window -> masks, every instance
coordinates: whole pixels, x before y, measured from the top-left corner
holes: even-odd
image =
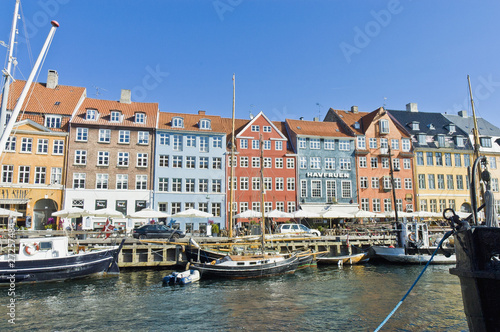
[[[428,174],[428,185],[429,189],[430,189],[434,190],[435,188],[435,175],[433,174]]]
[[[240,177],[240,190],[248,190],[249,188],[249,178],[247,177]]]
[[[369,211],[369,199],[367,198],[361,198],[361,209],[365,211]]]
[[[252,210],[259,212],[260,212],[260,202],[252,202]]]
[[[493,192],[497,192],[499,191],[499,187],[498,178],[492,178],[491,181],[491,189]]]
[[[118,111],[111,111],[110,116],[110,121],[113,122],[120,122],[120,114],[122,114]]]
[[[31,153],[32,151],[32,138],[29,138],[23,137],[21,143],[21,153]]]
[[[393,170],[396,171],[400,170],[401,169],[400,164],[400,159],[398,158],[396,158],[392,160],[393,162]]]
[[[183,122],[183,118],[181,117],[173,117],[172,120],[172,127],[177,128],[182,128],[184,127]]]
[[[489,162],[489,165],[490,169],[496,169],[497,167],[496,157],[490,157],[488,158]]]
[[[192,135],[186,135],[186,147],[196,147],[196,136]]]
[[[252,168],[260,168],[260,158],[258,157],[252,157]]]
[[[402,151],[405,152],[409,152],[411,149],[410,139],[406,138],[403,138],[402,141]]]
[[[318,198],[322,196],[321,180],[311,180],[311,197],[316,198]]]
[[[464,147],[465,145],[465,141],[464,137],[460,136],[456,136],[455,138],[457,147]]]
[[[182,156],[172,156],[172,167],[175,168],[182,168]]]
[[[259,126],[257,125],[252,125],[251,127],[251,131],[254,132],[259,132],[260,130]]]
[[[185,192],[191,192],[191,193],[195,192],[195,179],[186,179],[185,182]]]
[[[489,148],[493,147],[492,146],[491,138],[489,137],[480,137],[480,143],[481,147]]]
[[[45,184],[46,172],[46,167],[37,167],[39,166],[35,167],[35,184]]]
[[[285,207],[284,202],[276,202],[276,209],[279,211],[285,212],[283,211],[285,211]]]
[[[417,131],[419,131],[419,122],[412,122],[411,125],[412,130]]]
[[[73,189],[85,189],[85,185],[86,175],[85,173],[74,173],[73,176]]]
[[[212,160],[212,169],[222,169],[222,158],[220,157],[213,157]]]
[[[212,146],[215,148],[222,148],[222,137],[216,136],[212,138]]]
[[[77,165],[85,165],[86,163],[87,151],[85,150],[76,150],[75,153],[75,157],[74,164]]]
[[[339,158],[339,162],[340,170],[351,170],[351,160],[348,158]]]
[[[216,193],[220,193],[221,191],[221,180],[219,179],[213,179],[212,182],[212,192]]]
[[[55,155],[63,155],[64,151],[64,140],[54,140],[53,143],[53,149],[52,154]]]
[[[451,167],[452,166],[452,162],[451,153],[446,153],[444,154],[445,158],[445,166]]]
[[[306,138],[298,138],[298,145],[299,149],[305,149],[306,147]]]
[[[174,151],[182,151],[182,135],[173,135],[173,147],[172,147]]]
[[[275,168],[283,168],[283,158],[275,158]]]
[[[209,150],[209,138],[207,137],[200,137],[199,143],[200,141],[199,150],[201,152],[208,152]]]
[[[248,210],[248,202],[240,202],[240,213],[244,212]]]
[[[320,149],[320,139],[315,139],[311,138],[310,141],[310,149]]]
[[[445,136],[443,135],[437,135],[438,145],[438,147],[445,147]]]
[[[243,149],[247,149],[248,147],[248,140],[246,139],[240,139],[240,148]]]
[[[47,115],[45,119],[45,127],[52,128],[61,128],[61,121],[62,117],[61,116],[53,115]]]
[[[368,188],[368,177],[360,177],[360,187],[361,189],[365,189]]]
[[[382,168],[387,169],[389,168],[389,158],[383,157],[381,159]]]
[[[471,166],[470,159],[470,155],[468,155],[464,154],[464,167],[468,167]]]
[[[16,150],[16,142],[17,138],[14,136],[9,136],[6,142],[5,151],[8,152],[15,152]]]
[[[96,189],[108,189],[108,183],[109,175],[107,174],[96,174]]]
[[[260,178],[256,177],[253,177],[252,180],[252,190],[256,190],[256,191],[260,190]]]
[[[149,143],[149,132],[139,131],[138,134],[138,144],[144,145],[148,145]]]
[[[394,188],[397,189],[401,189],[401,179],[399,178],[394,178]]]
[[[321,158],[319,157],[310,157],[310,168],[313,169],[321,169]]]
[[[179,202],[172,202],[171,205],[171,214],[175,214],[181,211],[181,203]]]
[[[129,153],[127,152],[118,152],[117,157],[117,166],[122,167],[128,167],[129,165]],[[163,156],[160,156],[160,166],[168,167],[168,156],[164,156],[162,157],[166,157],[166,165],[162,165],[162,161],[164,164],[165,160],[161,157]]]
[[[284,178],[280,178],[279,177],[275,178],[275,189],[278,191],[283,191],[284,189]]]
[[[244,167],[244,168],[248,167],[249,163],[248,157],[240,157],[240,167]]]
[[[198,182],[198,191],[202,193],[208,193],[208,179],[199,179]]]
[[[61,184],[62,182],[62,168],[58,167],[52,167],[51,169],[51,173],[50,184]]]
[[[98,151],[97,165],[100,166],[108,166],[109,164],[109,152],[105,151]]]
[[[459,154],[455,154],[455,167],[461,167],[462,165],[461,159],[461,155]]]
[[[388,149],[388,139],[386,138],[381,138],[380,141],[380,148],[383,149]]]
[[[411,169],[411,160],[407,158],[404,158],[403,161],[403,168],[406,169]]]
[[[359,157],[359,167],[362,168],[366,168],[367,166],[367,158],[365,157]]]
[[[426,139],[426,135],[424,134],[418,134],[417,136],[418,140],[418,144],[421,145],[425,145],[427,144]]]
[[[405,178],[404,181],[405,189],[407,190],[411,190],[412,188],[412,179],[410,178]]]
[[[119,136],[118,143],[121,144],[130,144],[130,131],[128,130],[120,130],[119,132]]]
[[[207,157],[200,157],[199,160],[199,168],[202,169],[208,169],[209,167],[209,158]]]
[[[216,217],[220,217],[221,215],[221,203],[211,203],[211,213]]]
[[[270,177],[265,177],[264,180],[264,189],[267,190],[272,190],[272,178]]]
[[[334,150],[335,148],[335,141],[332,139],[325,139],[324,142],[324,149],[327,150]]]
[[[424,164],[424,159],[423,152],[416,152],[416,161],[418,166],[423,166]]]
[[[13,165],[2,165],[2,183],[12,183],[13,179],[13,175],[14,167]]]
[[[392,189],[392,187],[391,178],[388,176],[384,176],[383,179],[383,189],[388,190],[388,189]]]
[[[110,143],[111,130],[109,129],[99,129],[98,140],[98,142],[103,143]]]
[[[437,203],[436,199],[430,199],[430,212],[437,212]]]
[[[346,140],[340,140],[339,143],[339,151],[350,151],[350,141]]]
[[[290,201],[288,202],[287,203],[287,211],[288,213],[292,213],[296,211],[295,201],[294,203],[294,201]]]
[[[379,178],[377,177],[372,177],[371,180],[371,187],[374,189],[379,189]]]
[[[252,149],[258,150],[259,148],[260,150],[260,141],[258,140],[252,140]]]
[[[137,156],[137,162],[136,167],[147,167],[148,165],[148,154],[146,153],[138,153]]]
[[[380,207],[381,207],[380,203],[380,199],[372,199],[372,208],[373,212],[380,212]]]
[[[326,157],[324,160],[325,165],[325,169],[332,170],[336,169],[335,168],[335,158],[330,157]]]
[[[449,208],[450,208],[456,211],[455,208],[456,210],[456,204],[454,199],[449,199],[448,202]]]
[[[387,198],[385,198],[384,201],[384,211],[388,212],[391,211],[392,211],[392,200]]]
[[[159,136],[159,144],[162,145],[167,145],[171,144],[169,142],[169,135],[166,133],[160,133]]]
[[[275,141],[275,150],[279,151],[283,150],[283,142],[281,141]]]
[[[135,113],[135,123],[144,124],[145,122],[146,115],[143,113]]]
[[[136,187],[135,185],[136,190],[146,190],[147,188],[147,175],[136,175]]]
[[[271,131],[271,126],[263,126],[263,132],[267,132],[270,133]]]
[[[447,175],[447,189],[452,190],[454,189],[454,186],[453,175]]]
[[[117,174],[116,177],[116,189],[119,190],[127,190],[128,188],[128,175],[126,174]]]
[[[30,166],[19,166],[18,183],[29,183],[30,171]]]
[[[463,180],[463,176],[461,175],[456,175],[456,182],[457,188],[458,190],[462,190],[464,189]]]
[[[300,157],[299,161],[299,165],[300,169],[307,169],[307,158],[305,157]]]
[[[381,119],[380,121],[379,119],[379,125],[380,133],[383,134],[388,134],[389,132],[389,121],[385,119]]]
[[[420,200],[420,211],[427,211],[427,200],[423,199],[424,200]]]
[[[336,181],[334,180],[326,180],[326,194],[327,202],[330,203],[330,202],[333,203],[337,196],[336,191]]]
[[[38,139],[37,142],[37,154],[47,154],[48,152],[48,146],[49,142],[48,139]]]
[[[369,138],[369,148],[372,149],[376,149],[378,148],[377,139],[378,138]]]
[[[195,169],[196,165],[196,157],[192,156],[187,156],[186,159],[186,168],[189,169]]]
[[[287,178],[287,190],[290,191],[294,191],[295,189],[295,178]]]
[[[263,149],[266,150],[271,150],[271,141],[267,140],[265,141],[263,141]]]
[[[436,161],[436,166],[443,166],[442,154],[441,152],[437,152],[435,153]]]
[[[431,152],[426,152],[427,160],[427,166],[432,166],[434,165],[434,161],[433,157],[435,155]]]
[[[169,191],[168,190],[168,178],[159,178],[158,181],[158,191],[163,192]]]
[[[301,197],[307,197],[307,180],[301,180],[300,183],[300,193]]]
[[[228,160],[227,164],[230,166],[236,167],[237,165],[237,156],[228,156]]]
[[[378,158],[376,157],[371,157],[371,168],[378,168]]]
[[[96,120],[97,118],[97,110],[93,109],[87,109],[86,112],[86,118],[84,119],[89,120]]]
[[[425,174],[418,174],[418,179],[419,189],[426,189],[426,187]]]
[[[205,130],[210,130],[211,128],[211,121],[207,119],[201,119],[199,123],[199,125],[200,129]]]
[[[357,148],[360,149],[364,149],[362,150],[366,149],[366,140],[365,136],[357,136]]]
[[[397,139],[391,139],[391,149],[394,150],[399,150],[399,140]]]

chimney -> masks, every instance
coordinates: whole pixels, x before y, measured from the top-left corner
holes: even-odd
[[[406,111],[409,112],[418,112],[417,103],[408,103],[406,106]]]
[[[48,74],[46,86],[47,88],[54,89],[57,87],[58,83],[58,74],[56,70],[48,70]]]
[[[129,104],[131,104],[131,90],[126,89],[122,89],[121,92],[120,103]]]
[[[358,113],[358,106],[352,106],[351,108],[351,112],[354,113]]]
[[[314,116],[313,121],[318,122],[319,122],[319,117],[315,117]]]
[[[203,110],[199,110],[198,113],[198,115],[205,115],[205,111]]]
[[[299,120],[302,121],[303,121],[304,117],[300,117]]]
[[[458,112],[458,115],[463,118],[468,118],[468,116],[467,111],[463,110],[462,110]]]

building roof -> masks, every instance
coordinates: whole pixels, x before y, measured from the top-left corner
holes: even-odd
[[[75,115],[71,120],[71,124],[79,124],[100,125],[125,127],[156,128],[157,115],[159,114],[158,103],[144,103],[140,102],[122,103],[118,101],[108,100],[104,100],[89,98],[85,98]],[[97,120],[86,120],[85,118],[88,109],[93,109],[97,110],[99,115]],[[110,116],[112,111],[119,111],[122,115],[122,121],[116,122],[110,122]],[[146,119],[144,123],[135,123],[135,113],[143,113],[146,115]]]
[[[471,117],[464,117],[459,115],[443,114],[443,116],[453,123],[458,127],[468,134],[472,134],[472,131],[474,127],[473,118]],[[476,120],[477,120],[478,130],[480,135],[489,136],[500,136],[500,129],[492,124],[486,120],[482,118],[477,117]]]
[[[336,122],[327,122],[311,121],[299,120],[285,119],[286,123],[290,131],[296,134],[294,135],[329,137],[352,137],[343,127]]]
[[[159,113],[158,129],[165,129],[177,131],[196,131],[205,132],[226,133],[225,123],[222,120],[220,116],[206,115],[202,110],[197,114],[172,113],[164,112]],[[184,126],[183,128],[178,128],[172,127],[172,118],[177,117],[183,118]],[[205,119],[210,120],[211,130],[201,129],[199,125],[201,119]]]

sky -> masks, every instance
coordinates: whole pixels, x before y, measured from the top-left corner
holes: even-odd
[[[497,105],[500,105],[500,39],[497,35],[500,30],[500,2],[493,0],[474,1],[456,0],[383,1],[325,0],[104,0],[23,0],[16,55],[19,64],[14,75],[15,79],[27,79],[34,61],[30,59],[28,50],[36,58],[50,30],[50,19],[60,23],[37,80],[45,83],[49,68],[59,72],[59,84],[86,87],[88,97],[119,101],[121,89],[131,89],[133,101],[158,103],[160,110],[166,112],[189,113],[205,110],[207,114],[231,117],[233,92],[232,75],[236,76],[236,118],[245,119],[262,111],[272,120],[324,118],[329,108],[349,110],[355,104],[361,111],[370,112],[384,105],[387,109],[404,110],[408,102],[417,103],[419,111],[455,114],[462,109],[471,113],[467,79],[470,74],[473,96],[477,115],[500,127]],[[0,39],[8,43],[15,0],[0,0]],[[4,59],[8,49],[0,46],[0,56]]]

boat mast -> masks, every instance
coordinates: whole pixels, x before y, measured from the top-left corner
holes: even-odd
[[[235,131],[235,75],[233,74],[233,94],[232,117],[232,124],[231,147],[231,156],[230,161],[231,159],[230,170],[230,193],[229,216],[229,238],[233,238],[233,213],[232,209],[234,198],[234,164],[235,142],[235,137],[234,139]]]
[[[265,227],[265,218],[264,197],[265,193],[264,174],[264,156],[263,141],[263,137],[261,133],[260,136],[260,155],[261,153],[260,160],[260,167],[261,165],[260,171],[261,193],[261,208],[262,216],[261,231],[262,235],[261,239],[262,243],[261,242],[262,248],[262,254],[264,257]]]
[[[9,42],[8,62],[6,70],[3,72],[5,77],[2,94],[2,98],[0,112],[0,137],[4,130],[6,119],[6,112],[11,81],[15,81],[12,77],[11,70],[13,61],[14,63],[13,53],[15,42],[15,37],[17,29],[18,12],[19,10],[20,0],[16,0],[16,2],[10,37]]]
[[[19,114],[25,99],[33,81],[35,75],[38,70],[41,63],[48,49],[50,42],[51,42],[56,30],[59,26],[58,22],[52,21],[52,27],[49,33],[32,70],[26,82],[15,107],[13,111],[9,121],[4,131],[1,136],[0,141],[0,155],[3,153],[7,140],[9,137]]]

